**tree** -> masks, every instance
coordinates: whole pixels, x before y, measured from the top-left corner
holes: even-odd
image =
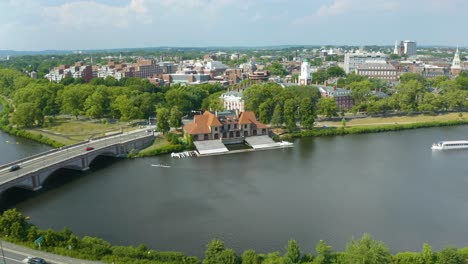
[[[364,101],[364,100],[369,94],[372,89],[373,85],[372,81],[366,80],[362,80],[364,81],[354,82],[350,84],[349,85],[349,89],[350,88],[352,92],[352,96],[356,104],[359,104]]]
[[[259,257],[254,250],[247,250],[243,252],[242,257],[242,264],[260,264],[260,259]]]
[[[332,247],[328,245],[322,240],[320,240],[318,244],[316,246],[317,257],[314,260],[313,264],[330,264],[332,261],[331,249]]]
[[[272,100],[271,99],[267,99],[266,101],[260,104],[259,109],[259,121],[265,124],[266,124],[270,123],[271,117]]]
[[[237,261],[237,257],[235,252],[231,249],[227,249],[224,247],[224,243],[220,240],[212,240],[209,244],[208,242],[207,248],[205,252],[205,257],[203,261],[203,264],[220,264],[218,263],[235,264]]]
[[[337,116],[338,108],[334,98],[330,97],[324,97],[320,98],[317,104],[317,108],[318,108],[317,112],[322,115],[326,115],[324,116],[329,117]]]
[[[434,264],[434,254],[432,250],[432,248],[429,244],[425,243],[424,243],[422,248],[421,255],[422,262],[419,264]]]
[[[266,67],[266,68],[270,73],[272,75],[283,77],[288,73],[287,71],[281,63],[277,62],[273,62],[271,65]]]
[[[281,105],[280,104],[276,104],[271,121],[271,124],[276,127],[280,127],[283,123],[283,118]]]
[[[461,264],[465,263],[463,256],[460,253],[457,248],[453,247],[448,247],[439,252],[437,264]]]
[[[286,125],[287,130],[291,133],[292,132],[296,129],[296,107],[295,102],[293,99],[289,99],[285,101],[284,106],[284,121]]]
[[[299,263],[301,256],[300,248],[295,240],[290,240],[287,245],[286,250],[285,258],[289,259],[292,263]]]
[[[178,128],[178,127],[182,126],[182,112],[175,106],[174,106],[171,108],[169,121],[170,127]]]
[[[44,117],[38,108],[37,109],[33,103],[25,103],[17,106],[15,111],[13,115],[12,122],[18,126],[19,127],[31,127],[37,124],[42,124]]]
[[[170,115],[169,111],[165,108],[160,108],[156,111],[157,115],[157,127],[158,131],[163,132],[161,133],[166,133],[170,130],[170,126],[169,121]]]
[[[313,103],[311,99],[306,97],[302,99],[300,105],[299,109],[301,121],[301,124],[304,128],[308,129],[312,129],[314,125],[315,119],[315,115],[314,110]]]
[[[328,78],[333,77],[342,77],[346,76],[346,74],[344,70],[341,67],[337,66],[331,66],[333,67],[329,67],[326,71],[326,74]]]
[[[391,263],[391,255],[387,246],[382,242],[373,240],[368,234],[364,234],[360,240],[353,240],[347,244],[345,254],[345,259],[346,263],[353,264],[387,264]]]
[[[103,116],[107,111],[108,113],[108,104],[107,95],[105,94],[105,90],[101,89],[97,89],[93,94],[88,97],[84,103],[84,107],[86,115],[94,118],[98,118]]]

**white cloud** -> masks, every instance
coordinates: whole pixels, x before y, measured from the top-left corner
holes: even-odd
[[[327,5],[323,5],[316,11],[315,15],[322,17],[329,16],[338,15],[347,13],[352,12],[365,12],[369,10],[378,11],[397,11],[400,7],[400,1],[392,0],[362,0],[358,1],[354,0],[334,0],[331,4]]]
[[[80,1],[67,3],[57,6],[42,6],[42,15],[51,20],[50,22],[69,28],[73,28],[77,30],[90,30],[86,27],[104,27],[103,30],[110,27],[125,28],[129,26],[132,22],[137,21],[140,23],[149,23],[151,20],[148,9],[144,0],[131,0],[128,5],[120,7],[102,4],[95,1],[87,0],[89,1]]]

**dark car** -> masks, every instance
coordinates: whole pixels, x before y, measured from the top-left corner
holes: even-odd
[[[88,151],[94,150],[94,148],[92,147],[86,147],[85,150]]]
[[[22,261],[23,263],[34,264],[47,264],[47,263],[44,259],[37,257],[28,257]]]
[[[20,169],[20,166],[16,164],[16,165],[11,166],[9,169],[10,172],[15,171]]]
[[[28,263],[31,264],[47,264],[47,263],[44,259],[36,257],[29,259]]]

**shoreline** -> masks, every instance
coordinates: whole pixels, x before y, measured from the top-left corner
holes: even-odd
[[[406,130],[425,128],[468,125],[468,120],[463,119],[461,120],[435,121],[423,122],[408,123],[404,124],[372,125],[368,125],[347,127],[334,127],[324,128],[309,130],[305,130],[298,132],[289,133],[281,135],[276,136],[277,138],[282,139],[290,139],[306,137],[338,136],[343,136],[347,135],[375,133],[392,132]]]

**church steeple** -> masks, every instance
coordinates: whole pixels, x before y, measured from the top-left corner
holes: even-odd
[[[459,53],[458,44],[457,47],[454,57],[454,58],[452,62],[451,71],[452,75],[458,75],[461,71],[461,62]]]

